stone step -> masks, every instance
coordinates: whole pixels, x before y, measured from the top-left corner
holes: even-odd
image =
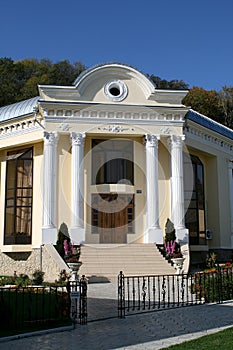
[[[168,274],[174,274],[175,270],[161,255],[155,244],[131,244],[123,245],[115,244],[104,245],[83,245],[81,251],[81,255],[80,259],[83,263],[78,274],[85,275],[88,277],[93,276],[103,276],[109,278],[116,278],[121,270],[126,275],[144,275],[153,274],[157,275]]]

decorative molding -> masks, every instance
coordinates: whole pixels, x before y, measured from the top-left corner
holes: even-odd
[[[132,128],[125,128],[119,125],[110,125],[107,127],[99,127],[98,130],[111,132],[114,133],[118,133],[123,132],[128,130],[133,131],[135,130]]]
[[[216,148],[221,151],[227,151],[232,153],[233,149],[233,144],[230,144],[230,142],[223,141],[220,137],[211,135],[205,131],[203,131],[189,124],[188,127],[184,131],[186,135],[192,139],[194,139],[199,142],[203,142],[208,145],[212,147],[214,146]]]
[[[0,139],[4,138],[21,135],[31,132],[41,130],[41,126],[43,126],[43,119],[38,117],[36,118],[38,119],[33,118],[25,120],[19,121],[0,127]],[[41,125],[38,124],[38,120],[39,122]]]
[[[70,109],[65,110],[60,108],[52,108],[45,111],[45,109],[43,114],[46,120],[50,122],[60,122],[68,123],[74,121],[78,121],[83,120],[85,121],[90,120],[97,121],[112,120],[133,121],[131,122],[140,121],[155,121],[163,123],[168,122],[172,124],[184,123],[184,113],[174,112],[165,112],[161,113],[157,111],[151,111],[141,112],[137,112],[117,110],[96,110],[84,109],[80,110]]]
[[[120,80],[112,80],[108,82],[107,82],[104,87],[104,92],[107,97],[112,101],[117,102],[119,102],[125,99],[128,93],[128,89],[125,83]],[[113,95],[110,90],[114,88],[116,89],[120,92],[119,93],[118,95]]]

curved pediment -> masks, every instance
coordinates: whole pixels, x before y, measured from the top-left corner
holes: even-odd
[[[127,65],[116,63],[108,63],[95,66],[86,70],[77,78],[72,86],[54,86],[40,85],[39,88],[40,96],[46,101],[64,101],[90,103],[113,104],[140,105],[181,105],[182,98],[184,98],[188,91],[162,90],[157,90],[153,83],[143,74],[139,71],[132,67]]]

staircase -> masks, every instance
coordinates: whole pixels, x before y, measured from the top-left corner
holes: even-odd
[[[116,279],[121,270],[124,274],[128,276],[153,275],[159,275],[174,274],[175,270],[166,260],[161,254],[155,244],[133,244],[121,244],[123,245],[115,244],[103,244],[83,245],[81,251],[81,257],[82,265],[79,271],[79,275],[86,275],[84,276],[98,279],[104,278],[109,280]]]

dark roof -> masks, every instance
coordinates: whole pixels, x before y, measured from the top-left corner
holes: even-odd
[[[224,136],[233,140],[233,130],[209,118],[191,109],[186,113],[186,119],[190,120],[209,129],[214,131]]]

